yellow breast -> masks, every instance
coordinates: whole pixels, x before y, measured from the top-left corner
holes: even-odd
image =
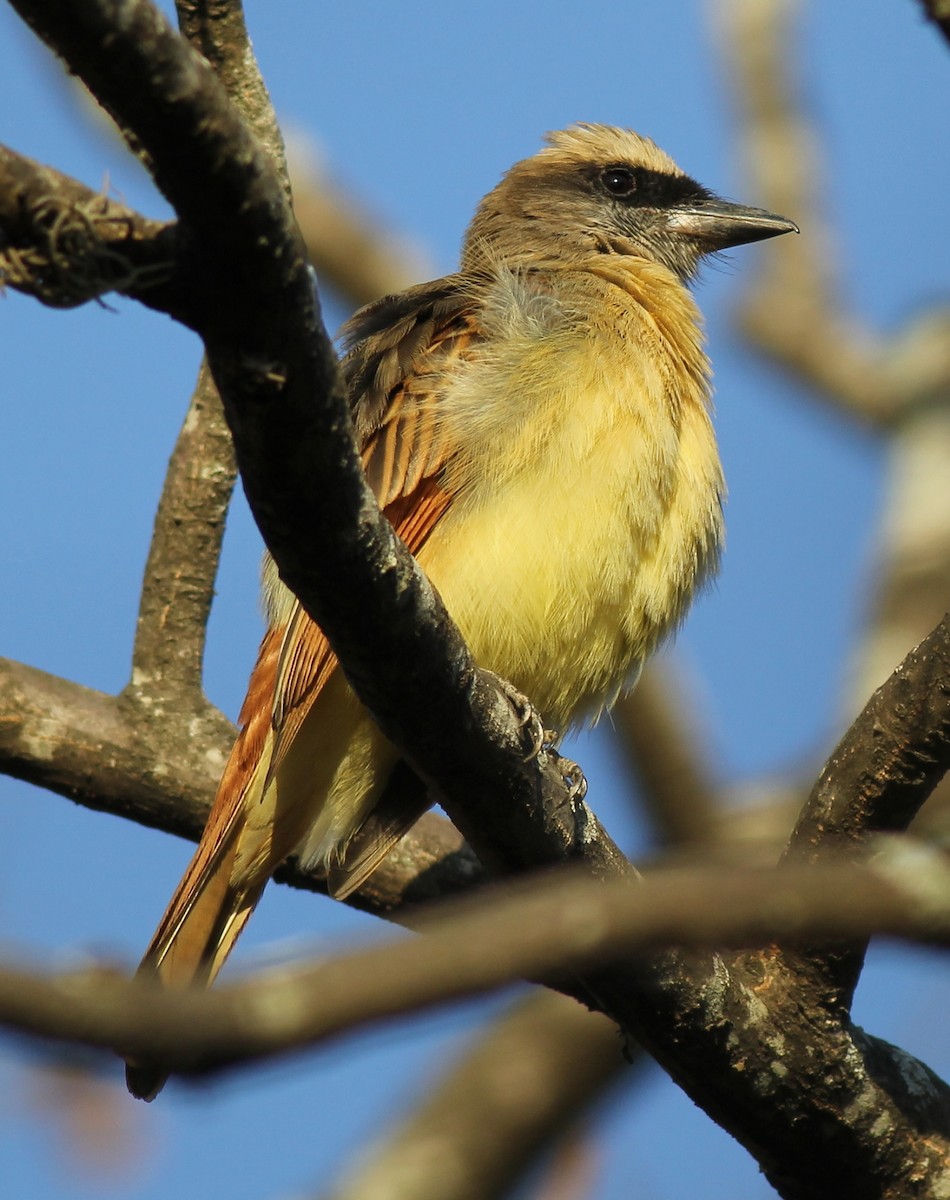
[[[447,471],[446,482],[457,498],[419,556],[480,663],[508,678],[531,698],[548,722],[560,727],[601,710],[634,677],[645,656],[682,615],[696,584],[714,563],[721,535],[722,476],[708,412],[707,367],[692,299],[669,272],[635,259],[636,271],[593,260],[593,269],[552,271],[536,278],[504,274],[486,298],[484,320],[490,336],[485,350],[463,369],[440,406],[449,444],[465,447]]]

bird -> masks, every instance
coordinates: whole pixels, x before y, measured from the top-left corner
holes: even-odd
[[[482,200],[465,235],[458,272],[370,303],[342,329],[344,379],[364,470],[381,508],[440,594],[476,660],[529,698],[546,727],[562,731],[598,717],[634,681],[647,656],[680,623],[695,592],[716,570],[723,533],[723,476],[711,419],[710,370],[691,284],[703,257],[798,228],[778,214],[725,201],[683,172],[651,139],[624,128],[582,122],[548,136],[542,150],[514,165]],[[323,632],[280,580],[275,563],[265,554],[262,591],[268,623],[239,718],[240,731],[225,767],[204,834],[143,958],[138,974],[167,986],[211,985],[275,869],[293,853],[305,867],[325,866],[330,893],[342,899],[362,885],[429,803],[420,788],[396,787],[401,758],[354,695]],[[165,1082],[160,1064],[129,1062],[126,1081],[133,1094],[150,1101]]]

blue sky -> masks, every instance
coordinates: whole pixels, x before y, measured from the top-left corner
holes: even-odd
[[[486,3],[480,6],[248,0],[248,22],[273,99],[287,128],[312,136],[329,169],[387,223],[418,242],[439,274],[453,268],[461,235],[477,201],[512,161],[536,150],[543,132],[581,119],[629,125],[653,137],[702,183],[750,204],[760,201],[742,181],[728,94],[706,3]],[[795,385],[743,351],[730,329],[729,311],[766,244],[734,251],[726,268],[708,270],[699,289],[716,374],[718,430],[730,489],[728,547],[719,584],[699,601],[675,650],[689,669],[717,774],[730,783],[818,756],[840,719],[848,650],[863,617],[886,466],[886,448],[804,397]],[[110,692],[126,682],[139,585],[157,496],[199,360],[195,336],[123,300],[62,314],[10,292],[0,302],[0,342],[4,357],[0,489],[0,653]],[[62,1150],[55,1126],[28,1111],[30,1056],[10,1043],[1,1044],[0,1172],[14,1196],[139,1199],[221,1192],[240,1200],[313,1191],[442,1062],[485,1005],[471,1005],[340,1042],[294,1066],[256,1070],[199,1090],[172,1086],[155,1105],[130,1112],[142,1153],[128,1170],[105,1179],[83,1172]],[[828,215],[837,223],[846,299],[873,327],[889,331],[947,295],[950,255],[943,236],[950,182],[944,129],[950,58],[911,0],[871,0],[860,7],[812,4],[803,14],[797,48],[805,103],[825,137]],[[7,941],[56,963],[93,950],[135,962],[189,854],[186,845],[0,778],[0,923]],[[624,1090],[602,1113],[597,1197],[749,1198],[771,1195],[748,1156],[653,1070]],[[118,195],[152,216],[168,212],[137,166],[95,126],[11,11],[0,7],[0,141]],[[946,972],[923,953],[885,948],[874,953],[858,999],[857,1018],[871,1030],[921,1054],[937,1069],[950,1067],[950,1042],[932,1027],[950,999]],[[260,541],[240,499],[230,520],[208,651],[207,691],[235,717],[261,630],[255,592]],[[319,949],[374,931],[374,925],[333,903],[271,887],[235,958],[240,962]],[[575,748],[590,780],[590,801],[618,838],[635,849],[639,839],[605,725]],[[347,314],[330,299],[326,314],[334,326]]]

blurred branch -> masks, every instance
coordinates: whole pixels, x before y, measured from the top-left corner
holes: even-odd
[[[508,1192],[541,1153],[572,1128],[578,1116],[629,1068],[615,1024],[598,1014],[590,1013],[569,998],[541,992],[518,1003],[473,1044],[444,1077],[426,1093],[411,1115],[361,1157],[340,1183],[323,1194],[330,1200],[466,1200],[495,1200]]]
[[[694,947],[746,944],[775,939],[863,936],[878,931],[945,945],[950,937],[950,871],[939,854],[908,853],[897,846],[890,856],[882,850],[873,868],[844,864],[747,870],[695,868],[659,872],[644,881],[595,881],[567,871],[507,886],[491,898],[457,900],[415,923],[423,936],[400,939],[301,967],[263,972],[247,983],[168,991],[97,967],[45,976],[10,966],[0,970],[0,1022],[23,1033],[117,1050],[123,1056],[157,1061],[182,1074],[206,1073],[242,1062],[271,1058],[393,1016],[491,990],[526,977],[561,977],[625,955],[675,944]],[[946,1134],[950,1137],[950,1092],[944,1092]]]
[[[879,684],[905,653],[945,611],[950,590],[950,474],[946,469],[950,448],[950,382],[927,403],[915,407],[896,428],[889,442],[883,513],[876,548],[876,569],[867,629],[855,660],[848,691],[851,706]]]
[[[432,274],[422,254],[413,250],[405,240],[385,231],[379,221],[368,214],[351,194],[338,186],[321,167],[312,150],[301,137],[290,141],[290,166],[295,213],[310,259],[322,281],[341,293],[356,307],[388,294],[400,292]]]
[[[592,1135],[594,1131],[583,1126],[575,1126],[561,1142],[542,1169],[542,1179],[531,1200],[589,1200],[594,1194],[595,1174],[597,1166],[596,1146]]]
[[[839,408],[873,425],[887,426],[936,387],[950,386],[950,326],[944,320],[938,328],[925,319],[888,342],[865,327],[857,315],[846,310],[834,271],[835,239],[822,216],[818,139],[799,104],[789,66],[797,5],[789,0],[726,0],[718,9],[723,28],[721,42],[738,108],[747,175],[761,203],[793,216],[803,230],[801,238],[787,240],[765,259],[757,282],[747,291],[741,313],[742,329],[751,341]],[[921,337],[928,339],[927,353],[920,355]]]
[[[655,660],[646,666],[635,689],[619,700],[613,711],[612,718],[631,768],[641,785],[641,797],[654,826],[665,846],[708,845],[716,835],[719,820],[717,796],[709,772],[708,760],[701,753],[696,729],[691,725],[686,704],[674,672],[664,663]]]

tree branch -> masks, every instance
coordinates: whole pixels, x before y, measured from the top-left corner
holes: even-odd
[[[158,1061],[181,1073],[202,1073],[243,1062],[274,1057],[392,1016],[494,989],[525,977],[560,976],[627,954],[674,944],[697,947],[816,935],[845,936],[880,931],[944,945],[950,937],[950,874],[940,855],[895,854],[883,867],[840,865],[740,871],[715,868],[662,871],[643,881],[598,882],[571,872],[509,885],[492,898],[459,900],[416,922],[421,938],[399,939],[302,967],[263,972],[250,982],[203,990],[164,991],[153,984],[96,968],[43,977],[11,967],[0,972],[0,1020],[21,1032],[112,1049],[124,1055]]]
[[[51,790],[95,810],[104,811],[196,840],[203,826],[231,735],[228,723],[219,713],[219,737],[211,739],[210,724],[197,729],[193,740],[182,739],[180,727],[175,727],[170,737],[150,739],[142,735],[120,700],[17,662],[0,658],[0,771]]]
[[[72,308],[113,290],[165,309],[177,309],[174,290],[168,287],[179,251],[176,226],[151,220],[47,166],[0,145],[0,282],[53,307]]]
[[[117,698],[0,657],[0,771],[55,792],[93,810],[106,812],[194,841],[200,837],[235,730],[222,715],[194,723],[193,735],[185,738],[178,724],[144,723]],[[404,904],[417,904],[472,888],[483,880],[483,870],[456,830],[443,819],[431,814],[420,820],[351,903],[358,908],[392,918]],[[305,871],[292,859],[277,872],[277,880],[298,888],[326,894],[325,880],[318,871]]]
[[[146,700],[148,720],[166,720],[174,712],[182,719],[204,706],[202,671],[207,621],[210,613],[227,511],[237,474],[231,438],[210,372],[203,364],[184,423],[171,458],[158,508],[144,577],[132,659],[132,680],[126,695],[140,704]]]

